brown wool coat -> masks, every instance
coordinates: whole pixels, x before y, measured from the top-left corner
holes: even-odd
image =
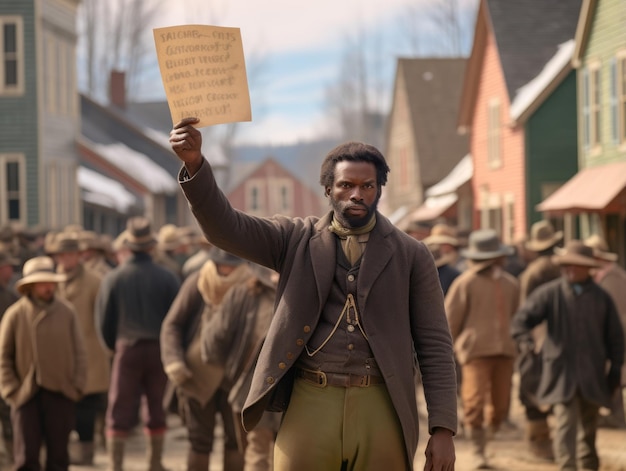
[[[429,428],[442,427],[455,431],[457,424],[456,379],[451,340],[443,305],[443,296],[433,258],[426,246],[396,228],[383,215],[377,214],[377,223],[370,236],[360,268],[357,302],[372,351],[380,368],[403,431],[408,460],[412,464],[418,441],[418,419],[414,376],[415,370],[414,351],[419,362],[429,414]],[[331,213],[322,218],[309,217],[305,219],[276,216],[271,218],[256,218],[233,209],[215,182],[209,165],[205,162],[193,178],[185,179],[184,168],[180,176],[181,186],[202,229],[209,241],[215,245],[280,273],[275,314],[259,358],[243,413],[244,426],[249,430],[255,426],[265,409],[285,410],[293,382],[292,367],[303,350],[320,318],[322,307],[332,285],[337,260],[336,237],[329,229]]]
[[[510,333],[510,322],[518,307],[519,293],[519,288],[517,280],[505,271],[499,279],[494,279],[486,273],[477,273],[472,269],[468,269],[454,280],[447,293],[445,300],[446,311],[451,332],[455,345],[455,350],[460,363],[464,364],[471,359],[488,356],[503,355],[512,357],[516,356],[516,347]]]
[[[57,293],[71,303],[77,315],[84,341],[87,357],[87,382],[85,387],[84,394],[102,393],[108,391],[110,380],[110,370],[111,354],[100,339],[95,322],[95,303],[101,282],[101,277],[83,266],[79,266],[66,282],[59,283]]]
[[[61,298],[57,296],[51,305],[44,309],[37,306],[27,296],[23,296],[7,310],[0,326],[0,395],[14,408],[20,407],[33,397],[39,387],[58,392],[75,401],[80,399],[85,389],[87,370],[86,352],[77,317],[71,305]]]

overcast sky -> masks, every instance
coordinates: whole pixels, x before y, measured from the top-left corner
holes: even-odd
[[[240,28],[248,72],[252,111],[252,122],[241,124],[241,141],[279,144],[311,139],[327,131],[329,123],[325,116],[325,89],[338,80],[342,58],[348,48],[347,41],[362,38],[366,48],[377,49],[379,58],[380,107],[388,111],[397,57],[414,55],[414,48],[407,37],[411,35],[407,21],[410,16],[424,35],[420,45],[421,55],[433,55],[429,51],[442,49],[435,39],[428,39],[434,27],[429,19],[429,9],[438,2],[447,0],[317,0],[313,2],[301,2],[290,0],[265,0],[261,2],[250,0],[161,0],[161,13],[150,29],[160,27],[196,23]],[[159,73],[155,55],[142,82],[140,102],[166,99]],[[474,15],[476,0],[457,0]]]

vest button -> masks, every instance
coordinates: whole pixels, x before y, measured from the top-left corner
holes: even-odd
[[[300,346],[304,345],[304,340],[302,339],[297,339],[296,341],[296,345]]]
[[[311,331],[311,327],[307,325],[305,325],[303,329],[304,332],[307,333]]]
[[[349,349],[347,350],[352,350],[354,349],[354,345],[352,344],[348,344],[347,348]]]
[[[350,274],[352,275],[348,275],[348,278],[347,276],[348,281],[353,282],[355,279],[354,275]]]
[[[347,329],[349,332],[353,332],[355,329],[356,328],[352,325],[348,325]]]
[[[279,369],[284,370],[286,368],[286,364],[284,362],[280,362],[278,365]]]
[[[286,356],[288,360],[289,359],[290,360],[294,358],[294,354],[292,352],[288,352]]]
[[[266,379],[266,383],[271,384],[273,384],[275,381],[274,377],[270,376],[269,375]]]

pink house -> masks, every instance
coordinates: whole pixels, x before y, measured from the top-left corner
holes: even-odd
[[[566,0],[555,2],[537,2],[533,0],[481,0],[476,22],[473,46],[465,74],[458,123],[460,132],[469,134],[470,152],[473,160],[474,228],[495,228],[506,244],[526,234],[529,226],[528,215],[525,140],[524,128],[514,123],[511,117],[510,107],[519,89],[537,76],[554,53],[556,46],[573,37],[580,0]]]

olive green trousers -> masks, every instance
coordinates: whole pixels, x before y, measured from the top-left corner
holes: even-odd
[[[295,382],[290,402],[277,436],[274,452],[274,471],[329,471],[404,470],[409,469],[401,426],[385,385],[374,385],[367,387],[339,387],[327,386],[322,388],[298,377]]]

